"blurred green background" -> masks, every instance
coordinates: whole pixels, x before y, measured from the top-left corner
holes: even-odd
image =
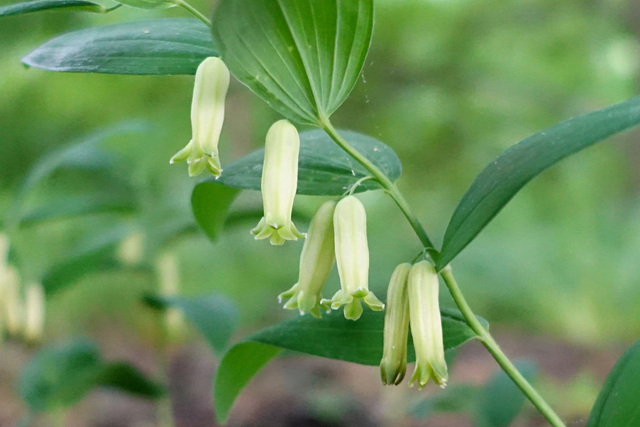
[[[630,0],[573,1],[512,0],[378,0],[374,40],[361,81],[334,117],[335,124],[374,136],[394,148],[405,166],[399,185],[435,240],[439,242],[457,202],[482,168],[506,148],[529,135],[567,118],[636,96],[640,74],[640,5]],[[640,132],[632,131],[600,144],[561,163],[526,187],[482,234],[452,263],[462,288],[475,312],[490,320],[493,332],[517,343],[541,338],[552,354],[556,344],[588,353],[605,351],[604,363],[557,383],[550,377],[542,386],[564,416],[586,417],[603,377],[622,349],[640,336],[640,277],[636,266],[640,255]],[[110,138],[106,146],[125,160],[121,180],[130,182],[144,214],[94,215],[21,228],[10,233],[16,264],[25,280],[37,280],[89,236],[138,215],[138,222],[151,230],[167,217],[191,221],[189,199],[195,179],[189,179],[183,164],[169,166],[168,159],[190,139],[189,114],[193,76],[145,77],[54,73],[22,67],[20,58],[54,35],[80,28],[150,17],[188,15],[182,10],[147,11],[125,7],[104,16],[74,12],[48,12],[0,19],[0,215],[7,217],[21,183],[31,166],[49,152],[119,122],[134,120],[146,123],[148,130]],[[230,297],[240,308],[241,322],[237,337],[292,315],[280,309],[275,296],[295,283],[301,242],[278,247],[254,241],[249,231],[260,216],[232,224],[213,245],[201,232],[176,241],[170,247],[180,260],[181,294],[194,295],[216,292]],[[149,276],[134,270],[88,275],[47,301],[46,342],[72,335],[89,335],[106,344],[111,336],[124,340],[123,346],[153,347],[155,315],[139,303],[140,294],[155,287]],[[383,294],[393,267],[414,257],[420,244],[393,204],[381,194],[369,193],[362,197],[368,209],[372,288]],[[268,126],[279,117],[238,82],[231,83],[221,149],[223,165],[261,146]],[[99,192],[81,175],[55,175],[28,198],[26,205],[55,200],[58,194]],[[244,192],[231,211],[261,205],[258,192]],[[311,213],[321,200],[301,196],[295,204],[301,213]],[[208,1],[193,2],[203,11],[212,9]],[[339,286],[334,273],[327,295]],[[545,351],[533,356],[545,367]],[[377,380],[375,369],[361,371]]]

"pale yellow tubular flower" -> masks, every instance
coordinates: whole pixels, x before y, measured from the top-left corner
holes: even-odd
[[[5,319],[5,326],[8,333],[13,336],[17,336],[22,330],[24,322],[24,312],[23,303],[20,291],[20,278],[18,272],[14,267],[8,266],[0,278],[3,282],[4,293],[2,302]]]
[[[376,298],[374,294],[369,290],[368,278],[369,270],[369,256],[366,226],[366,212],[361,202],[355,196],[347,196],[338,202],[334,214],[335,254],[341,284],[341,288],[329,301],[323,301],[323,305],[329,305],[333,309],[337,309],[344,305],[344,314],[346,319],[357,320],[362,315],[363,309],[361,303],[362,301],[374,311],[384,310],[384,304]]]
[[[408,279],[408,289],[410,312],[410,324],[416,356],[416,362],[415,369],[411,378],[410,384],[417,383],[419,389],[423,389],[431,377],[437,385],[442,387],[446,386],[448,378],[448,372],[445,358],[443,341],[441,317],[438,298],[439,290],[438,276],[433,266],[428,261],[422,261],[413,265],[410,271]]]
[[[218,178],[222,171],[218,150],[218,145],[224,118],[225,100],[230,80],[229,70],[221,59],[216,57],[209,57],[200,64],[196,72],[191,111],[192,138],[186,146],[172,157],[170,161],[171,164],[181,161],[187,161],[189,176],[195,176],[206,170]]]
[[[24,319],[23,336],[26,341],[32,343],[36,343],[42,341],[44,331],[46,307],[44,290],[41,284],[37,283],[32,283],[26,286],[25,295],[25,312]]]
[[[300,258],[299,275],[298,282],[287,291],[279,295],[279,302],[286,298],[290,299],[283,306],[287,309],[299,309],[301,314],[311,313],[315,317],[321,317],[321,291],[331,271],[335,261],[334,244],[333,213],[336,205],[336,201],[328,201],[321,206],[314,216],[310,224]]]
[[[251,232],[257,240],[269,238],[272,245],[281,245],[288,240],[297,240],[306,236],[297,230],[291,219],[294,200],[297,188],[298,168],[298,159],[300,147],[300,140],[296,127],[286,120],[280,120],[272,125],[267,133],[261,183],[264,212],[264,216]]]
[[[179,294],[180,282],[180,277],[178,261],[174,253],[164,253],[156,260],[156,269],[158,281],[159,293],[165,297],[171,297]],[[166,308],[164,315],[164,319],[168,335],[172,338],[179,337],[184,329],[185,322],[182,311],[172,308]]]
[[[409,307],[407,281],[411,266],[408,262],[397,266],[391,277],[387,293],[387,299],[384,324],[383,355],[380,365],[382,382],[386,385],[397,385],[402,381],[406,373],[407,359],[407,348],[409,329]]]

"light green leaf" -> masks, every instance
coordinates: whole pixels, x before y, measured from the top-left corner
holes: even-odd
[[[50,40],[27,55],[21,60],[25,65],[52,71],[118,74],[151,75],[194,74],[198,66],[205,58],[217,55],[208,27],[198,19],[166,18],[131,22],[91,28],[65,34]]]
[[[480,232],[526,183],[542,172],[564,158],[606,138],[640,123],[640,96],[627,101],[564,121],[525,139],[507,150],[490,163],[478,176],[459,203],[451,219],[445,234],[441,254],[437,262],[438,270],[442,269],[460,253]]]
[[[238,318],[238,311],[234,304],[225,298],[215,295],[208,295],[191,298],[183,297],[173,297],[151,296],[146,296],[146,302],[152,306],[158,308],[164,308],[171,307],[182,311],[187,319],[202,333],[209,345],[217,352],[222,352],[225,348],[237,324]]]
[[[20,226],[23,227],[33,225],[40,222],[83,215],[101,213],[130,213],[135,210],[136,204],[131,198],[129,194],[93,194],[89,195],[78,195],[62,197],[57,201],[53,203],[46,203],[31,209],[20,217]]]
[[[635,426],[640,425],[640,407],[638,403],[638,397],[640,390],[640,340],[637,340],[624,354],[618,361],[608,376],[595,403],[586,427]]]
[[[11,4],[0,7],[0,17],[50,10],[64,9],[79,10],[96,13],[106,13],[112,10],[106,8],[99,4],[83,0],[35,0],[26,2]]]
[[[166,0],[117,0],[124,4],[133,7],[144,9],[164,9],[174,7],[177,5],[174,2]]]
[[[149,380],[135,368],[124,363],[119,362],[110,364],[104,362],[97,347],[93,342],[83,339],[77,339],[43,349],[30,361],[20,377],[19,386],[19,394],[33,412],[41,412],[59,408],[67,408],[78,402],[92,389],[97,386],[106,385],[123,391],[142,396],[153,398],[160,396],[163,392],[163,388],[157,384]]]
[[[87,274],[93,274],[113,269],[119,265],[116,255],[117,244],[130,234],[133,230],[130,226],[121,224],[116,226],[98,231],[95,235],[90,236],[78,245],[74,251],[66,256],[62,262],[53,266],[43,277],[42,284],[47,296],[53,295],[71,285]]]
[[[379,364],[382,356],[384,312],[365,311],[360,319],[355,322],[344,318],[343,313],[334,311],[320,319],[309,316],[298,316],[254,333],[228,351],[220,364],[214,386],[214,392],[217,415],[221,422],[225,420],[233,402],[241,390],[266,362],[277,354],[279,348],[334,359],[374,366]],[[475,333],[470,329],[458,311],[444,308],[441,313],[445,350],[450,350],[475,337]],[[253,352],[260,353],[261,358],[249,367],[245,367]],[[416,361],[413,345],[410,339],[408,355],[409,362]],[[486,320],[478,318],[486,326]],[[234,377],[243,379],[234,381]],[[263,347],[256,346],[259,342]]]
[[[299,158],[298,181],[297,193],[308,195],[341,195],[360,179],[370,174],[357,162],[336,145],[323,130],[313,130],[300,133],[301,142]],[[397,180],[401,174],[401,163],[394,151],[383,143],[373,138],[351,131],[341,131],[342,135],[362,154],[375,164],[393,181]],[[231,164],[225,168],[220,178],[214,181],[227,186],[239,188],[260,190],[264,149],[260,149]],[[358,187],[356,192],[379,189],[379,185],[374,180],[366,180]]]
[[[234,76],[284,116],[295,122],[317,125],[332,114],[344,101],[356,83],[361,71],[370,45],[373,23],[373,0],[222,0],[214,16],[213,33],[222,58]]]
[[[224,224],[225,220],[227,216],[229,207],[240,191],[236,189],[224,186],[214,181],[208,181],[197,184],[193,190],[191,200],[193,214],[198,224],[207,235],[210,240],[215,241]]]

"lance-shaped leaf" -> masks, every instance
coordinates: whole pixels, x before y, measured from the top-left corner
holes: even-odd
[[[149,398],[159,398],[164,392],[163,387],[148,378],[134,367],[123,362],[108,363],[103,360],[98,348],[93,342],[83,339],[77,339],[44,348],[29,362],[20,378],[19,385],[19,394],[33,412],[38,412],[69,407],[81,400],[92,388],[99,386],[108,386],[132,394]]]
[[[366,169],[336,145],[330,137],[322,130],[305,131],[300,134],[300,145],[297,194],[312,195],[342,195],[359,180],[370,175]],[[397,155],[390,147],[375,139],[352,131],[341,131],[342,135],[347,139],[352,146],[371,161],[394,182],[401,176],[402,167]],[[260,149],[227,166],[220,177],[215,182],[231,187],[260,190],[264,149]],[[356,192],[379,189],[379,185],[374,180],[365,180],[357,187]]]
[[[96,13],[106,13],[113,9],[112,7],[108,9],[99,4],[83,0],[36,0],[32,1],[11,4],[0,7],[0,17],[36,12],[47,10],[57,10],[64,9],[79,10]]]
[[[451,219],[444,238],[442,251],[437,263],[438,271],[444,267],[467,246],[524,185],[536,176],[562,159],[610,136],[640,123],[640,96],[627,101],[564,121],[525,139],[507,150],[490,163],[478,176],[459,203]]]
[[[333,312],[320,319],[310,316],[299,316],[256,332],[229,349],[223,358],[217,372],[214,385],[214,401],[218,419],[221,423],[227,418],[234,401],[242,389],[263,366],[283,349],[324,357],[373,366],[377,366],[382,358],[384,312],[365,311],[360,319],[355,322],[345,319],[342,313]],[[445,350],[450,350],[475,337],[475,333],[470,329],[458,311],[449,309],[442,309],[442,325]],[[412,341],[408,342],[408,362],[416,361]],[[478,318],[487,327],[486,320]]]
[[[586,427],[631,426],[640,425],[640,412],[638,404],[638,394],[640,390],[640,339],[624,353],[612,370],[606,380],[594,405]]]
[[[180,18],[145,20],[91,28],[65,34],[48,41],[24,57],[22,61],[25,65],[52,71],[118,74],[153,75],[195,74],[197,67],[205,58],[217,55],[208,27],[198,19]]]
[[[144,9],[164,9],[174,7],[178,5],[175,2],[167,0],[118,0],[123,4],[134,7]]]
[[[235,77],[247,86],[276,110],[292,121],[315,125],[327,118],[341,105],[353,88],[360,74],[370,45],[373,23],[373,0],[222,0],[214,16],[213,34],[223,59]]]

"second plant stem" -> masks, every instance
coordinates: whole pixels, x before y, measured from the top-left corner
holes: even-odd
[[[502,351],[487,329],[482,326],[466,301],[456,282],[450,267],[446,266],[440,273],[454,301],[461,312],[470,328],[474,331],[481,342],[505,372],[523,393],[547,420],[553,427],[564,427],[565,425],[560,418],[519,371]],[[408,221],[427,252],[436,260],[439,255],[426,231],[402,194],[391,180],[374,164],[346,141],[332,125],[329,120],[323,120],[321,126],[334,141],[347,153],[366,168],[392,198]]]

